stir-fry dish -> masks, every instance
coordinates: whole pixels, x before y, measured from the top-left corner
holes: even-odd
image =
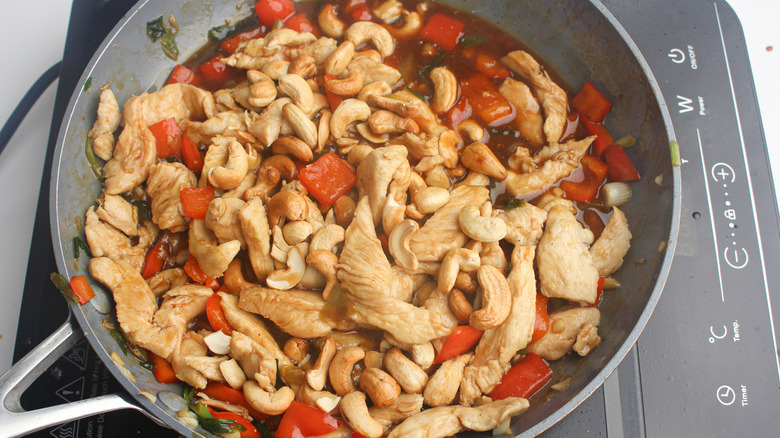
[[[512,37],[474,16],[430,2],[379,0],[295,3],[289,0],[260,0],[248,26],[226,26],[197,60],[176,66],[165,86],[118,104],[109,84],[101,88],[97,118],[89,136],[104,179],[103,192],[86,214],[84,233],[90,253],[89,276],[112,292],[120,332],[151,364],[160,383],[184,382],[191,410],[178,413],[186,423],[223,435],[294,437],[447,437],[464,430],[508,430],[510,418],[528,409],[530,397],[544,386],[563,387],[571,376],[556,376],[548,364],[567,356],[585,356],[599,346],[601,290],[620,286],[611,276],[622,264],[632,239],[626,216],[616,207],[630,200],[630,181],[640,177],[623,149],[634,143],[630,135],[616,142],[603,124],[611,104],[591,81],[570,98],[560,82]],[[75,276],[70,286],[83,305],[93,294],[88,277]]]

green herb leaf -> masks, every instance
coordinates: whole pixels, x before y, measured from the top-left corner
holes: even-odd
[[[50,279],[54,284],[63,294],[68,299],[75,302],[78,302],[78,300],[71,288],[69,282],[67,278],[61,274],[55,272],[50,274]]]
[[[126,194],[121,197],[132,205],[137,208],[138,214],[138,220],[141,221],[147,220],[151,220],[152,214],[150,206],[146,203],[142,201],[133,198]]]
[[[84,252],[88,257],[92,258],[91,252],[89,247],[86,243],[80,236],[76,236],[73,240],[74,248],[73,250],[75,259],[78,259],[80,255],[80,250]]]
[[[196,390],[193,386],[186,384],[185,385],[182,396],[187,403],[190,404],[194,398]]]
[[[92,84],[92,77],[88,77],[85,82],[83,86],[83,91],[85,92],[89,92],[91,88]]]
[[[201,426],[208,431],[216,435],[230,433],[234,431],[244,431],[246,429],[234,420],[224,419],[218,419],[214,417],[202,403],[191,403],[189,406],[191,410],[195,413]]]
[[[482,44],[487,41],[487,36],[480,34],[469,34],[461,37],[459,41],[463,48],[468,49]]]
[[[172,60],[177,61],[179,54],[179,52],[172,29],[167,27],[164,34],[160,39],[162,49],[166,56]]]
[[[420,99],[424,101],[426,100],[427,96],[417,91],[410,87],[407,87],[406,89]]]
[[[160,16],[151,20],[146,23],[146,32],[150,39],[155,42],[159,39],[166,33],[166,29],[162,18],[164,17]]]
[[[516,208],[522,207],[526,204],[526,200],[522,199],[514,198],[515,199],[511,199],[506,202],[506,210],[510,210]]]
[[[418,74],[420,76],[437,67],[443,66],[445,62],[445,56],[444,52],[440,52],[431,59],[428,64],[419,69]]]
[[[102,167],[94,153],[93,146],[93,142],[91,137],[87,136],[85,144],[85,154],[88,161],[93,172],[98,179],[102,178]]]
[[[128,351],[126,338],[122,334],[122,333],[115,329],[109,331],[110,336],[117,342],[124,356],[126,356]]]
[[[262,438],[277,438],[274,434],[270,429],[265,423],[266,422],[260,422],[255,424],[255,426],[259,433]]]

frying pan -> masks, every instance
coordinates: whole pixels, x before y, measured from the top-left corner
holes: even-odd
[[[606,295],[602,303],[601,345],[585,358],[567,358],[552,364],[557,380],[572,376],[571,383],[562,391],[545,390],[531,398],[531,407],[511,422],[514,436],[534,437],[564,417],[601,385],[637,340],[661,294],[672,260],[679,224],[681,183],[679,167],[674,166],[670,146],[675,137],[666,105],[650,69],[626,32],[598,0],[515,1],[511,0],[451,0],[449,5],[484,16],[520,39],[559,76],[565,88],[578,89],[587,79],[598,82],[614,106],[606,124],[615,132],[631,134],[639,140],[628,152],[644,178],[632,184],[634,198],[624,206],[634,237],[623,267],[616,275],[623,287]],[[175,412],[182,408],[181,385],[159,383],[135,356],[123,356],[103,320],[115,321],[110,292],[96,286],[96,297],[83,307],[71,302],[71,315],[66,323],[0,378],[0,423],[4,434],[16,436],[75,419],[119,409],[135,409],[185,436],[210,435],[202,428],[192,429],[181,423]],[[74,259],[70,243],[80,234],[85,210],[95,202],[101,188],[84,155],[84,141],[96,115],[100,84],[110,82],[119,102],[162,86],[174,64],[146,35],[146,21],[173,13],[180,27],[176,40],[183,60],[207,42],[206,31],[231,19],[235,21],[249,15],[251,7],[237,8],[238,0],[215,3],[185,2],[179,4],[155,0],[143,0],[133,7],[106,38],[89,63],[79,83],[92,79],[92,89],[78,87],[71,98],[58,138],[50,184],[50,218],[53,244],[59,272],[68,277],[87,272],[87,257]],[[23,411],[19,402],[22,391],[84,334],[98,355],[127,391],[33,411]],[[112,361],[112,352],[119,352],[124,366]]]

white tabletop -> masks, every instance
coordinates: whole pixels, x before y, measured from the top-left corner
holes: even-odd
[[[10,368],[14,346],[34,220],[56,89],[56,81],[34,107],[0,158],[0,204],[3,212],[0,216],[0,276],[3,285],[3,302],[0,306],[0,373]],[[0,40],[4,41],[0,49],[0,59],[5,59],[4,66],[0,71],[0,125],[5,122],[26,91],[44,71],[61,59],[70,13],[71,2],[67,0],[55,0],[42,3],[22,1],[0,1]],[[780,187],[780,116],[780,82],[775,78],[780,68],[780,31],[775,23],[780,4],[774,0],[730,0],[744,28],[757,90],[771,162],[774,169],[774,187]]]

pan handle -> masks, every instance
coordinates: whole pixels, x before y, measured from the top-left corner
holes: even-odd
[[[102,413],[124,409],[133,409],[148,415],[143,409],[120,394],[111,394],[26,412],[21,406],[20,398],[27,388],[51,365],[82,338],[82,332],[74,328],[72,316],[70,314],[65,323],[0,377],[0,422],[3,426],[1,436],[16,437],[62,423]],[[150,416],[152,420],[163,426],[158,420]]]

